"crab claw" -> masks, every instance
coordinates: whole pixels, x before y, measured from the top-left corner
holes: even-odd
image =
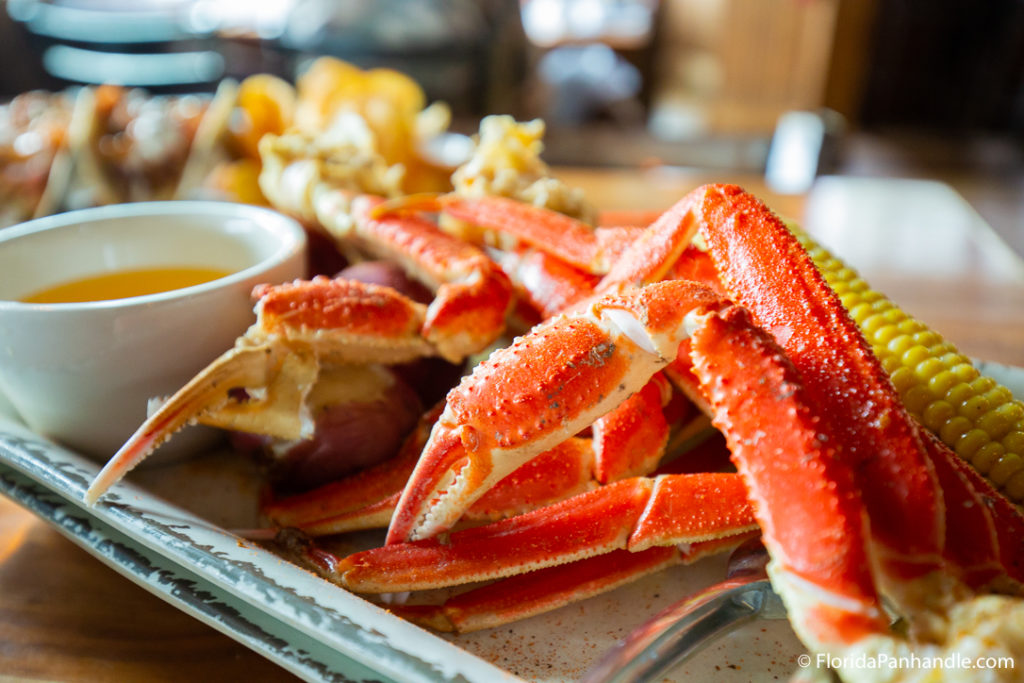
[[[677,355],[679,345],[687,336],[685,320],[690,311],[712,310],[727,305],[719,296],[698,284],[682,281],[665,281],[628,295],[610,294],[576,313],[560,316],[538,326],[507,348],[497,351],[448,395],[447,405],[400,500],[388,534],[388,543],[431,537],[450,528],[468,507],[514,469],[573,435],[620,404]]]
[[[197,422],[214,426],[261,433],[285,439],[311,438],[314,423],[305,406],[305,398],[318,379],[322,364],[379,362],[396,363],[434,354],[433,347],[420,336],[425,307],[386,287],[320,277],[311,280],[255,288],[257,320],[235,344],[159,407],[108,462],[86,491],[85,500],[91,505],[128,472],[182,427]]]

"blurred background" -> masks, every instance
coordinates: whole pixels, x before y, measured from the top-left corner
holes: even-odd
[[[161,0],[8,0],[0,3],[0,99],[36,88],[56,90],[71,84],[111,82],[162,92],[212,91],[221,78],[268,72],[290,79],[315,55],[333,55],[363,67],[389,66],[413,76],[431,99],[451,105],[454,131],[473,132],[484,113],[510,113],[521,119],[543,116],[548,125],[545,159],[551,164],[679,167],[762,172],[779,192],[803,192],[816,175],[828,173],[936,178],[955,186],[1019,254],[1024,251],[1024,0],[535,0]]]

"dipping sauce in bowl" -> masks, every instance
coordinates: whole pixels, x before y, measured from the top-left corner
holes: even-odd
[[[230,203],[181,201],[125,204],[65,213],[0,230],[0,389],[30,428],[97,459],[107,460],[145,419],[148,400],[172,394],[221,353],[228,350],[254,319],[251,291],[256,284],[285,282],[305,275],[305,235],[299,223],[269,209]],[[199,432],[173,439],[157,453],[164,458],[199,448]]]
[[[183,267],[163,267],[159,268],[133,269],[80,278],[44,289],[21,299],[22,303],[74,303],[111,300],[160,293],[202,284],[229,275],[231,271],[209,268]]]

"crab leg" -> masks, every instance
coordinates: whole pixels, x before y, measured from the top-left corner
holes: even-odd
[[[1024,584],[1024,517],[1021,510],[995,489],[992,484],[930,432],[921,429],[926,451],[942,483],[943,493],[946,499],[946,551],[952,562],[964,571],[964,580],[973,587],[993,587],[1008,593],[1020,593]]]
[[[934,570],[940,561],[943,536],[941,494],[930,462],[925,458],[917,426],[892,389],[891,383],[854,323],[791,232],[760,201],[735,186],[707,186],[696,191],[700,228],[724,286],[734,300],[750,309],[757,324],[772,333],[801,373],[808,394],[844,445],[842,456],[858,474],[872,520],[900,519],[900,524],[874,524],[871,531],[882,544],[892,571],[913,576]]]
[[[404,208],[427,208],[440,209],[453,218],[513,237],[516,241],[553,254],[566,263],[589,273],[606,273],[612,261],[611,255],[606,253],[592,226],[558,212],[504,197],[467,198],[452,194],[419,202],[402,202]]]
[[[389,605],[389,610],[401,617],[439,631],[464,633],[497,626],[539,614],[603,593],[680,563],[689,564],[709,555],[729,551],[745,541],[758,536],[757,529],[721,538],[679,546],[654,546],[641,551],[619,550],[560,566],[550,567],[496,581],[460,594],[439,605]]]
[[[1005,625],[988,630],[993,639],[985,648],[1019,645],[1020,602],[963,599],[970,594],[961,580],[974,587],[985,585],[998,570],[1018,584],[1024,555],[1021,539],[1024,516],[954,454],[910,421],[889,382],[879,381],[869,354],[859,355],[864,342],[851,334],[833,294],[804,299],[800,317],[793,317],[785,300],[775,309],[758,300],[756,283],[741,283],[756,314],[778,323],[774,329],[794,365],[781,358],[775,343],[734,309],[703,319],[691,339],[693,362],[740,472],[747,483],[772,561],[768,573],[786,604],[793,628],[812,651],[905,657],[915,653],[939,657],[959,649],[976,618]],[[770,244],[776,223],[732,188],[715,188],[716,200],[741,201],[753,215],[740,214],[731,225],[753,242]],[[909,637],[892,634],[879,606],[877,588],[893,599],[907,620]],[[903,498],[910,503],[934,503],[939,519],[929,525],[928,514],[909,521],[887,507]],[[816,289],[815,277],[802,267],[802,258],[787,251],[789,289]],[[880,434],[905,421],[914,437],[902,442],[897,428],[894,443],[866,455],[856,449],[877,445]],[[724,359],[750,367],[764,364],[760,382],[722,371]],[[808,336],[835,334],[847,344],[832,357]],[[829,397],[822,396],[822,370],[814,362],[831,362],[832,371],[841,376]],[[905,548],[888,545],[901,538],[907,520],[925,538],[904,538]],[[916,500],[914,487],[922,478],[938,484]],[[778,446],[782,438],[805,443],[806,447],[763,448],[766,441]],[[846,401],[861,409],[857,416],[833,404]],[[886,468],[902,481],[877,476]],[[857,420],[835,427],[836,416]],[[750,420],[752,404],[760,413],[756,422]],[[858,670],[842,668],[842,674],[856,677]],[[886,412],[876,416],[877,401]]]
[[[194,422],[243,429],[256,421],[261,432],[288,439],[311,437],[312,421],[304,409],[304,399],[317,379],[321,363],[402,362],[433,353],[432,348],[419,334],[425,307],[386,287],[318,277],[310,281],[255,288],[257,320],[228,352],[224,353],[159,407],[108,462],[89,487],[85,497],[90,504],[180,428]]]
[[[742,481],[733,473],[702,473],[685,475],[664,475],[651,479],[644,477],[622,480],[527,513],[479,527],[453,532],[443,543],[435,539],[388,545],[353,554],[335,563],[330,570],[331,579],[357,592],[392,592],[427,589],[511,576],[531,570],[560,565],[622,549],[637,552],[656,546],[696,544],[757,530]]]
[[[805,627],[820,641],[836,638],[852,641],[887,626],[875,592],[866,545],[867,526],[850,472],[834,453],[841,446],[827,437],[799,382],[797,374],[770,336],[752,325],[747,313],[737,306],[689,315],[694,358],[737,462],[758,491],[793,499],[792,505],[765,505],[765,497],[753,496],[762,527],[784,550],[776,564],[781,579],[793,585],[789,593],[813,605]],[[741,487],[734,497],[692,493],[697,482],[736,481],[732,475],[699,475],[625,480],[531,514],[485,527],[453,533],[444,543],[433,539],[389,545],[346,558],[331,568],[332,578],[355,591],[410,590],[496,578],[550,566],[555,559],[581,559],[614,549],[644,550],[654,544],[705,541],[715,536],[692,536],[721,526],[728,513],[747,500]],[[642,291],[678,292],[684,283],[665,282]],[[587,524],[570,526],[564,512],[567,506]],[[648,490],[672,483],[672,496],[648,494]],[[810,528],[822,533],[817,543],[805,542]],[[617,585],[624,577],[613,571],[609,583]],[[582,592],[589,596],[595,587],[588,580]],[[543,516],[544,526],[536,531],[532,525]],[[458,602],[443,615],[458,613]],[[444,577],[438,577],[437,566],[445,567]],[[671,558],[659,557],[657,567]],[[507,548],[522,548],[515,556]]]
[[[735,301],[751,309],[752,319],[739,308],[706,307],[690,313],[692,356],[699,379],[749,487],[773,558],[773,577],[792,610],[799,634],[812,649],[836,651],[887,629],[875,583],[904,607],[956,588],[958,573],[974,584],[989,581],[993,559],[1012,577],[1019,576],[1023,545],[1008,532],[1000,533],[996,511],[1014,533],[1020,529],[1020,513],[988,501],[984,485],[959,472],[954,455],[922,438],[857,329],[792,235],[762,204],[733,186],[701,187],[682,201],[683,219],[699,226],[724,286]],[[493,422],[454,421],[434,434],[441,437],[422,461],[403,498],[410,512],[397,511],[388,541],[428,537],[449,527],[465,502],[487,487],[489,471],[530,455],[532,445],[481,443],[482,439],[452,437],[468,430],[471,437],[487,434]],[[484,416],[490,403],[489,386],[463,385],[453,417]],[[619,328],[633,330],[632,341],[644,339],[637,330],[663,319],[638,305],[628,314],[617,312]],[[658,283],[639,290],[638,297],[670,306],[671,283]],[[955,541],[953,530],[982,523],[982,539]],[[990,514],[945,508],[942,485],[954,506],[991,506]],[[480,372],[513,387],[515,376],[492,371]],[[600,321],[601,303],[576,315]],[[682,295],[676,299],[679,317],[694,308]],[[662,358],[669,361],[685,335],[679,334]],[[472,399],[482,402],[474,413],[466,408]],[[511,354],[507,366],[526,362]],[[813,534],[819,542],[807,544],[807,534]],[[950,562],[955,575],[943,572]],[[575,428],[571,417],[561,420]]]
[[[808,393],[837,430],[850,440],[841,455],[854,467],[872,519],[901,519],[901,524],[874,523],[871,534],[881,543],[887,570],[899,575],[921,575],[936,568],[941,554],[974,585],[997,571],[1020,583],[1024,551],[1012,535],[1021,533],[1024,518],[981,477],[963,467],[961,460],[917,425],[910,417],[857,328],[790,231],[757,200],[734,186],[714,186],[698,190],[703,193],[701,230],[720,277],[732,297],[750,309],[758,323],[773,332],[802,375]],[[801,294],[795,297],[777,295],[783,289]]]
[[[585,273],[603,275],[608,272],[635,240],[644,233],[644,228],[626,225],[616,226],[603,225],[595,228],[584,222],[550,209],[501,196],[465,197],[458,194],[420,195],[398,198],[378,207],[374,215],[378,216],[403,214],[415,211],[442,212],[447,216],[483,229],[491,237],[487,241],[506,251],[527,247],[541,251],[557,258],[565,264]]]
[[[572,436],[642,387],[666,362],[675,357],[680,341],[686,336],[683,321],[688,311],[723,306],[722,300],[702,286],[674,280],[649,287],[633,297],[609,296],[574,314],[557,317],[537,327],[509,347],[495,352],[448,394],[447,403],[405,491],[388,533],[388,543],[432,536],[451,527],[469,506],[502,478],[537,455]]]
[[[497,626],[546,612],[614,589],[648,574],[663,570],[685,560],[676,547],[653,547],[639,552],[617,550],[562,566],[551,567],[504,579],[460,594],[438,605],[389,605],[389,610],[401,617],[438,631],[464,633]],[[732,545],[740,543],[745,534],[725,539]],[[689,547],[695,550],[699,543]]]
[[[707,316],[691,341],[695,367],[714,409],[714,422],[724,432],[733,458],[747,484],[772,562],[770,568],[774,587],[786,598],[795,630],[805,642],[824,647],[826,643],[855,641],[866,635],[884,630],[887,626],[874,585],[867,548],[868,522],[851,471],[842,464],[837,451],[845,445],[832,441],[817,416],[812,413],[798,374],[768,335],[754,328],[740,309],[732,309],[721,316]],[[747,372],[730,372],[729,365],[741,365]]]
[[[520,247],[510,250],[493,250],[489,252],[493,259],[510,278],[519,297],[533,310],[540,320],[546,319],[566,310],[573,304],[593,295],[599,277],[575,268],[549,253],[537,249]]]

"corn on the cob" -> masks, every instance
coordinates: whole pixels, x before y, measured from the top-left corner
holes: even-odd
[[[936,332],[919,321],[908,316],[883,295],[871,289],[862,278],[796,227],[792,229],[863,332],[910,412],[925,426],[1015,502],[1024,501],[1024,403],[1013,398],[1010,391],[992,379],[981,375],[968,358]]]

